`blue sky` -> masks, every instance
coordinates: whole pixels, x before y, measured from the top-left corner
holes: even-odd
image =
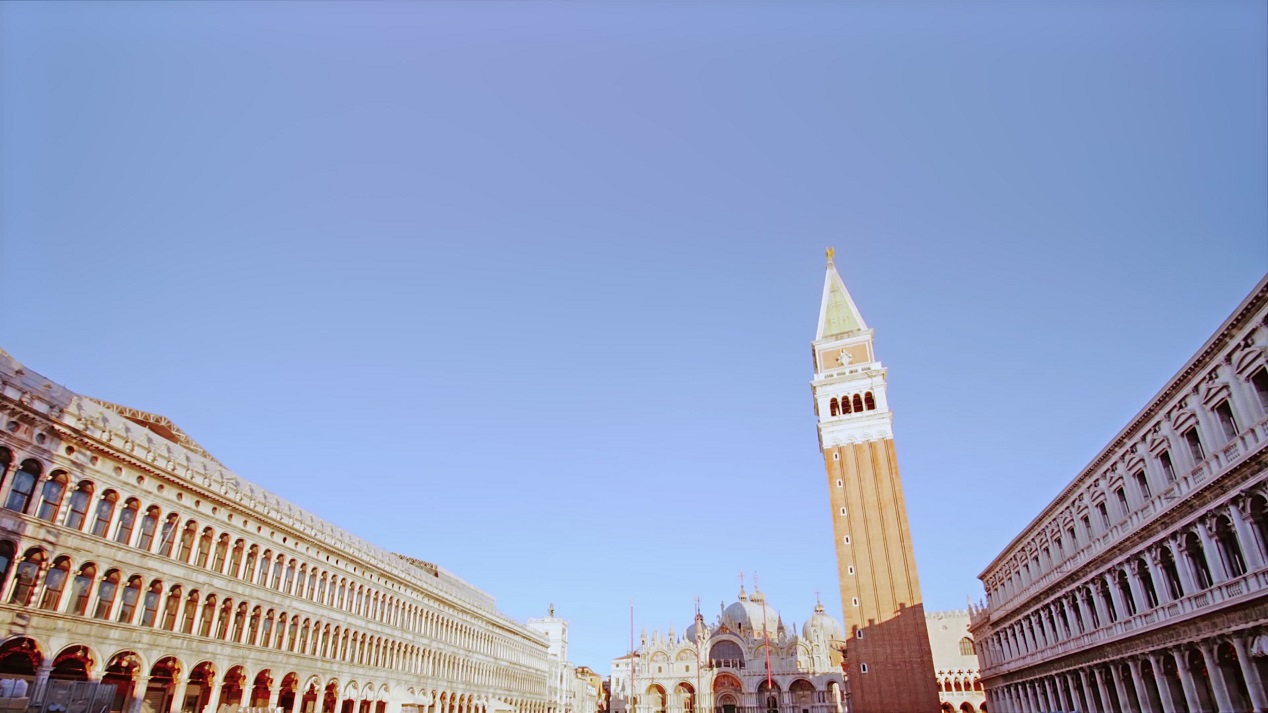
[[[788,623],[808,618],[818,589],[839,618],[825,480],[810,398],[810,354],[828,244],[890,370],[890,399],[926,606],[958,609],[982,591],[974,576],[1097,452],[1201,344],[1268,268],[1268,11],[1262,2],[1190,3],[291,3],[0,3],[0,344],[32,369],[83,393],[167,415],[237,473],[371,541],[436,562],[485,589],[515,618],[543,615],[550,601],[571,623],[572,661],[602,670],[627,649],[630,599],[638,626],[685,629],[697,594],[707,614],[736,595],[739,570],[754,571]]]

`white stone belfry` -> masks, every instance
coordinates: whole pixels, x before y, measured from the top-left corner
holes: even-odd
[[[874,357],[873,332],[867,325],[836,269],[831,250],[828,260],[816,338],[814,342],[815,376],[812,385],[818,419],[821,447],[826,448],[853,443],[892,438],[892,414],[889,409],[886,394],[887,369]]]

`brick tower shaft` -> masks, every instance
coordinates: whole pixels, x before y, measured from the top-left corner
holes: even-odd
[[[893,439],[892,418],[886,395],[887,371],[874,355],[873,336],[841,280],[829,251],[827,273],[814,348],[815,376],[812,386],[818,419],[821,450],[825,460],[847,646],[846,651],[847,692],[850,713],[918,713],[938,711],[940,706],[921,593]]]

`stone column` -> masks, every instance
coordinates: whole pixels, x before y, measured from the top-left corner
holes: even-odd
[[[1179,707],[1174,699],[1169,683],[1164,674],[1162,657],[1157,653],[1149,653],[1148,657],[1151,664],[1152,674],[1159,694],[1162,713],[1178,713]]]
[[[1070,710],[1080,713],[1086,713],[1089,709],[1088,704],[1082,700],[1081,690],[1079,687],[1079,678],[1077,673],[1064,673],[1070,698]]]
[[[1073,711],[1074,707],[1068,686],[1068,682],[1065,674],[1057,674],[1054,680],[1054,685],[1056,689],[1059,703],[1062,711]]]
[[[1172,548],[1174,557],[1185,594],[1193,594],[1201,590],[1188,555],[1183,536],[1187,531],[1182,531],[1172,537]]]
[[[1222,583],[1230,579],[1229,571],[1219,547],[1212,534],[1214,518],[1206,518],[1198,523],[1196,529],[1203,547],[1214,584]]]
[[[1111,695],[1103,673],[1100,669],[1093,669],[1093,677],[1095,678],[1102,703],[1102,707],[1105,713],[1111,713],[1113,710]],[[1120,700],[1120,710],[1125,707]]]
[[[36,668],[35,676],[27,695],[29,699],[32,703],[43,703],[47,686],[52,668],[52,664],[43,664]]]
[[[1127,710],[1130,708],[1131,698],[1128,694],[1125,683],[1122,678],[1120,667],[1116,661],[1110,665],[1111,676],[1113,681],[1115,694],[1118,698],[1121,710]]]
[[[267,706],[270,710],[277,710],[281,692],[280,682],[275,678],[270,683],[270,691]]]
[[[1268,709],[1268,695],[1265,691],[1258,672],[1251,662],[1249,652],[1241,635],[1236,633],[1231,640],[1236,652],[1240,669],[1247,686],[1251,701],[1254,706],[1254,713],[1265,713]]]
[[[1091,600],[1090,604],[1096,611],[1100,626],[1106,627],[1111,624],[1106,606],[1098,587],[1093,584],[1090,588],[1090,596]]]
[[[1081,669],[1078,671],[1081,681],[1081,690],[1087,711],[1094,712],[1097,708],[1091,693],[1091,686],[1087,669]]]
[[[1136,659],[1131,659],[1127,661],[1130,671],[1133,685],[1142,713],[1158,713],[1154,702],[1141,672],[1140,661]]]
[[[1130,559],[1127,564],[1128,582],[1134,599],[1137,606],[1137,612],[1145,612],[1153,607],[1146,593],[1143,581],[1141,577],[1139,559]],[[1156,590],[1156,584],[1154,588]]]
[[[181,713],[183,703],[186,693],[188,685],[188,679],[178,674],[172,685],[172,694],[168,709],[169,713]]]
[[[1173,651],[1173,655],[1176,662],[1181,683],[1189,713],[1208,713],[1202,708],[1197,691],[1197,685],[1188,661],[1187,652],[1181,648]]]
[[[1118,568],[1113,568],[1105,579],[1109,595],[1118,619],[1122,619],[1130,616],[1129,611],[1124,602],[1117,581],[1117,576]]]
[[[1220,713],[1231,713],[1233,709],[1230,696],[1224,676],[1217,663],[1213,642],[1204,641],[1197,644],[1202,655],[1215,696],[1217,707]]]
[[[1160,555],[1160,550],[1155,547],[1147,551],[1146,561],[1154,583],[1155,592],[1156,592],[1160,606],[1170,603],[1172,599],[1166,575],[1161,566]]]
[[[1249,522],[1249,499],[1244,497],[1229,505],[1229,514],[1235,528],[1248,571],[1255,571],[1265,566],[1264,555],[1261,544]]]
[[[149,680],[149,676],[138,676],[133,685],[130,697],[124,706],[124,713],[140,713]]]
[[[1046,709],[1052,711],[1057,709],[1059,705],[1057,697],[1055,693],[1052,679],[1045,677],[1042,681],[1044,691],[1046,695],[1046,701],[1047,705]]]

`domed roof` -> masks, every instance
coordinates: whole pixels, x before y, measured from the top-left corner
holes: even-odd
[[[778,612],[767,604],[764,597],[760,591],[755,591],[751,601],[747,596],[742,586],[739,600],[726,608],[723,614],[723,622],[727,627],[740,632],[760,634],[763,630],[763,625],[770,636],[775,636],[782,626]]]
[[[813,638],[816,631],[821,633],[826,640],[844,640],[841,625],[828,614],[821,603],[817,603],[812,617],[804,624],[802,633],[803,637],[809,639]]]

